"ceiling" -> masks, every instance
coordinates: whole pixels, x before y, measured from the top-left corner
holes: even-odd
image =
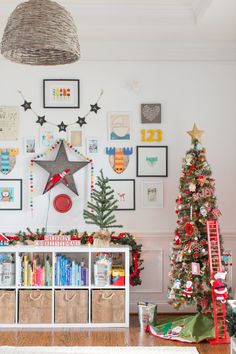
[[[149,47],[151,52],[156,48],[161,48],[171,59],[174,52],[191,49],[191,53],[198,51],[205,54],[211,52],[211,57],[219,53],[226,61],[230,54],[232,59],[236,58],[236,0],[58,0],[56,1],[66,7],[72,14],[78,27],[80,36],[81,43],[85,46],[92,55],[92,48],[97,49],[109,42],[110,47],[116,47],[118,43],[129,51],[138,44],[144,48]],[[0,37],[6,23],[7,18],[16,5],[23,1],[18,0],[0,0]],[[150,52],[150,58],[155,59],[155,55],[153,57]],[[96,49],[96,56],[99,57]]]

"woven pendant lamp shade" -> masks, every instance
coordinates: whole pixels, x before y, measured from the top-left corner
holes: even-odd
[[[17,6],[10,16],[7,23],[3,36],[1,46],[1,52],[4,57],[14,62],[33,65],[58,65],[72,63],[78,60],[80,56],[80,49],[77,29],[69,12],[63,7],[54,1],[48,0],[30,0]]]

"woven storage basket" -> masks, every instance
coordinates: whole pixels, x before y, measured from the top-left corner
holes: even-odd
[[[16,295],[15,291],[11,290],[4,290],[0,291],[0,322],[1,324],[5,323],[15,323],[16,305]]]
[[[19,323],[48,323],[52,323],[52,291],[48,290],[19,290]]]
[[[92,323],[125,323],[125,290],[92,290]]]
[[[77,29],[69,12],[55,2],[50,0],[30,0],[17,6],[10,16],[7,23],[3,36],[1,46],[1,52],[4,57],[12,61],[19,63],[35,65],[56,65],[72,63],[78,60],[80,56],[80,50]]]
[[[88,290],[55,290],[55,323],[88,323]]]

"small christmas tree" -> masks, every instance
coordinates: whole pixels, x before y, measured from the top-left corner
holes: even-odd
[[[208,255],[207,232],[206,224],[207,220],[217,220],[220,214],[217,204],[217,200],[214,194],[215,190],[215,181],[211,176],[211,170],[205,155],[206,151],[201,144],[201,137],[203,131],[198,130],[194,123],[193,130],[188,132],[192,139],[192,148],[187,152],[182,165],[182,174],[180,178],[179,194],[176,200],[176,211],[178,218],[175,233],[175,239],[173,243],[173,250],[171,258],[171,264],[170,279],[171,285],[169,289],[169,296],[170,302],[177,310],[182,304],[192,305],[196,305],[198,312],[205,312],[211,309],[211,296],[210,273],[208,261]],[[221,244],[221,255],[223,250]]]
[[[91,201],[87,202],[87,207],[91,210],[84,210],[84,213],[83,213],[86,223],[96,225],[102,230],[112,228],[119,228],[123,225],[117,225],[115,216],[114,212],[117,208],[117,201],[114,196],[114,191],[109,185],[109,179],[104,177],[102,169],[100,171],[100,176],[97,177],[96,185],[99,189],[94,189],[91,195]]]

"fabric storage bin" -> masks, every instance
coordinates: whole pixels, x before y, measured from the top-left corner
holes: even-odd
[[[34,324],[47,323],[52,323],[52,290],[19,290],[19,323],[26,324],[30,323]]]
[[[1,324],[6,323],[15,323],[16,305],[16,292],[13,290],[1,290],[0,293],[0,322]]]
[[[104,290],[98,289],[100,290],[92,290],[92,323],[125,323],[125,290]]]
[[[55,323],[88,323],[88,290],[55,290]]]

